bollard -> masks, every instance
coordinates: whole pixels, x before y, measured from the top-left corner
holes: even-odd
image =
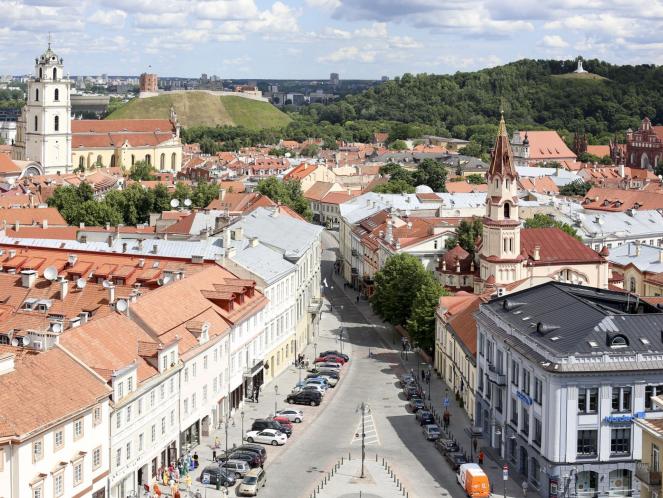
[[[397,481],[397,487],[398,485],[400,489],[400,481],[398,478],[397,480],[396,483]]]
[[[349,462],[351,459],[351,454],[349,451],[348,458]]]
[[[375,457],[375,461],[378,462],[378,456],[376,452]]]
[[[341,459],[341,463],[342,465],[344,461],[344,457],[342,455]]]

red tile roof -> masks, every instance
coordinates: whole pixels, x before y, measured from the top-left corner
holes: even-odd
[[[0,174],[20,174],[21,170],[8,155],[4,154],[0,154]]]
[[[594,187],[588,191],[582,205],[586,209],[606,211],[623,212],[628,209],[643,210],[663,209],[663,193],[656,191],[630,190],[626,190],[611,188],[600,188]]]
[[[529,259],[529,263],[535,266],[542,265],[581,263],[601,263],[605,260],[598,253],[581,242],[558,228],[527,228],[520,231],[521,242],[521,254]],[[540,258],[537,262],[533,259],[534,249],[537,244],[540,248]]]
[[[487,192],[487,184],[472,184],[466,181],[447,181],[446,186],[447,192],[452,193],[464,193],[483,192]]]
[[[50,226],[67,226],[67,223],[56,208],[31,208],[9,209],[0,209],[0,224],[14,225],[17,223],[20,225],[41,225],[45,219]]]
[[[521,138],[524,138],[526,133],[527,135],[529,142],[529,162],[557,160],[565,159],[572,160],[577,157],[569,148],[564,141],[556,131],[519,131]]]

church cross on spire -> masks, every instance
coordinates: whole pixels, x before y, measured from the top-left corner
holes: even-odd
[[[504,112],[505,111],[501,110],[500,111],[501,116],[498,129],[498,137],[501,136],[508,136],[507,133],[506,126],[504,118]]]
[[[48,49],[50,50],[51,48],[52,36],[50,31],[48,34]]]

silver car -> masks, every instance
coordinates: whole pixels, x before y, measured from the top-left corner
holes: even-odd
[[[435,424],[431,424],[422,426],[422,430],[427,440],[432,441],[439,439],[441,434],[439,426]]]
[[[243,478],[246,474],[251,468],[247,462],[243,460],[236,460],[232,459],[226,461],[219,464],[220,467],[226,469],[234,474],[237,479]]]
[[[290,421],[296,423],[301,423],[304,419],[304,415],[303,411],[295,409],[286,409],[282,410],[279,410],[276,412],[277,416],[286,417]]]

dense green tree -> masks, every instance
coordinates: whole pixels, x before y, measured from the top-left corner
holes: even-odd
[[[183,206],[186,199],[191,199],[193,195],[192,188],[187,184],[183,182],[176,182],[175,190],[172,195],[172,198],[178,200],[181,206]]]
[[[480,218],[475,218],[470,221],[462,220],[456,229],[456,236],[446,240],[446,246],[449,250],[457,245],[459,245],[469,253],[474,254],[477,237],[482,236],[483,229],[483,225]]]
[[[479,174],[471,174],[466,177],[467,182],[471,184],[486,184],[487,182],[485,175]]]
[[[400,253],[389,257],[381,270],[375,274],[375,292],[370,300],[374,310],[384,319],[395,325],[405,325],[411,314],[414,298],[424,282],[428,281],[429,275],[418,258],[406,253]]]
[[[571,196],[585,196],[590,189],[592,188],[593,184],[588,182],[584,182],[581,180],[577,180],[559,188],[560,195]]]
[[[378,193],[394,194],[411,193],[415,193],[415,187],[408,182],[403,180],[390,180],[383,184],[379,184],[374,187],[371,191]]]
[[[284,157],[288,151],[288,150],[282,147],[274,147],[269,150],[268,154],[273,156],[280,157]]]
[[[310,143],[305,146],[301,149],[300,155],[306,157],[314,157],[318,155],[320,149],[318,145],[314,143]]]
[[[210,202],[218,197],[220,188],[218,184],[216,183],[199,182],[193,189],[192,198],[193,206],[200,208],[205,208]]]
[[[135,181],[146,180],[155,180],[155,169],[149,164],[145,161],[137,161],[131,166],[129,174],[129,178]]]
[[[553,227],[558,228],[577,239],[581,240],[576,231],[573,227],[565,223],[556,220],[550,216],[542,213],[537,213],[531,218],[525,221],[525,228],[548,228]]]
[[[292,180],[282,181],[275,177],[270,177],[259,181],[256,187],[256,191],[268,197],[273,201],[288,206],[304,218],[308,220],[312,219],[312,212],[308,202],[303,194],[299,180]]]
[[[394,141],[389,144],[389,149],[397,151],[401,151],[409,149],[405,141],[399,139]]]
[[[426,277],[423,280],[419,289],[414,296],[410,317],[408,318],[406,328],[411,337],[420,347],[429,352],[433,352],[435,337],[435,312],[439,304],[439,297],[450,294],[430,273],[426,273]]]
[[[413,183],[415,187],[419,185],[427,185],[435,192],[446,192],[446,187],[447,169],[438,161],[431,159],[425,159],[419,163],[416,170],[413,174]]]
[[[475,142],[471,142],[461,149],[460,153],[467,156],[476,157],[480,158],[485,151],[484,147],[480,144]]]
[[[154,208],[153,212],[159,213],[170,209],[170,203],[171,197],[166,186],[162,183],[158,183],[152,190],[154,197]]]
[[[114,226],[122,223],[122,215],[106,202],[102,201],[89,200],[82,203],[77,204],[68,211],[68,217],[67,222],[71,225],[78,225],[83,222],[86,226],[95,226],[104,225],[108,223]]]

